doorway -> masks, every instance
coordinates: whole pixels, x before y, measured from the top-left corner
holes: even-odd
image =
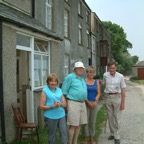
[[[25,114],[26,119],[28,119],[28,114],[27,112],[29,107],[26,105],[28,105],[28,101],[27,103],[29,96],[30,98],[30,60],[29,56],[30,58],[30,53],[29,51],[19,50],[17,48],[16,52],[17,56],[17,68],[16,73],[17,71],[17,102],[21,103],[21,108],[23,112],[24,116]]]

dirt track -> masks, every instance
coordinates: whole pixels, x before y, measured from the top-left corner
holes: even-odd
[[[120,133],[121,137],[121,144],[144,144],[144,85],[140,85],[133,83],[128,80],[126,80],[127,87],[126,90],[126,98],[125,109],[126,110],[122,111],[121,120],[121,129]],[[112,139],[111,141],[107,139],[110,133],[109,134],[109,129],[108,124],[107,122],[106,133],[104,132],[104,128],[102,134],[100,135],[98,144],[114,144],[114,142]]]

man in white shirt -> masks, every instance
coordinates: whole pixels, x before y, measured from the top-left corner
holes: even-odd
[[[112,140],[115,139],[115,144],[120,144],[120,136],[119,132],[120,124],[120,116],[121,110],[124,110],[125,106],[125,90],[126,86],[123,75],[119,73],[116,71],[117,67],[117,63],[115,61],[111,61],[108,65],[109,72],[104,73],[103,78],[103,83],[105,88],[104,91],[106,94],[106,108],[108,117],[110,132],[111,133],[109,137],[108,136],[108,140]]]

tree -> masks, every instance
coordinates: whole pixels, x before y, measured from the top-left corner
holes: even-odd
[[[130,70],[133,64],[138,61],[138,57],[137,56],[133,56],[133,57],[129,54],[128,49],[131,48],[132,48],[132,43],[127,40],[127,36],[122,27],[116,24],[109,21],[108,22],[104,21],[106,22],[103,21],[103,24],[107,30],[111,37],[111,42],[112,54],[113,58],[117,61],[119,65],[118,66],[118,71],[123,72],[128,71],[126,70]]]
[[[133,65],[134,64],[136,64],[139,60],[138,56],[132,56]]]

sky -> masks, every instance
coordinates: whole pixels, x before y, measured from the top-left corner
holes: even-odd
[[[144,59],[144,0],[85,0],[88,5],[93,12],[95,12],[101,21],[110,21],[113,23],[120,25],[124,30],[127,36],[127,40],[132,43],[133,47],[132,49],[128,49],[131,56],[137,55],[139,57],[139,61],[143,61]]]

